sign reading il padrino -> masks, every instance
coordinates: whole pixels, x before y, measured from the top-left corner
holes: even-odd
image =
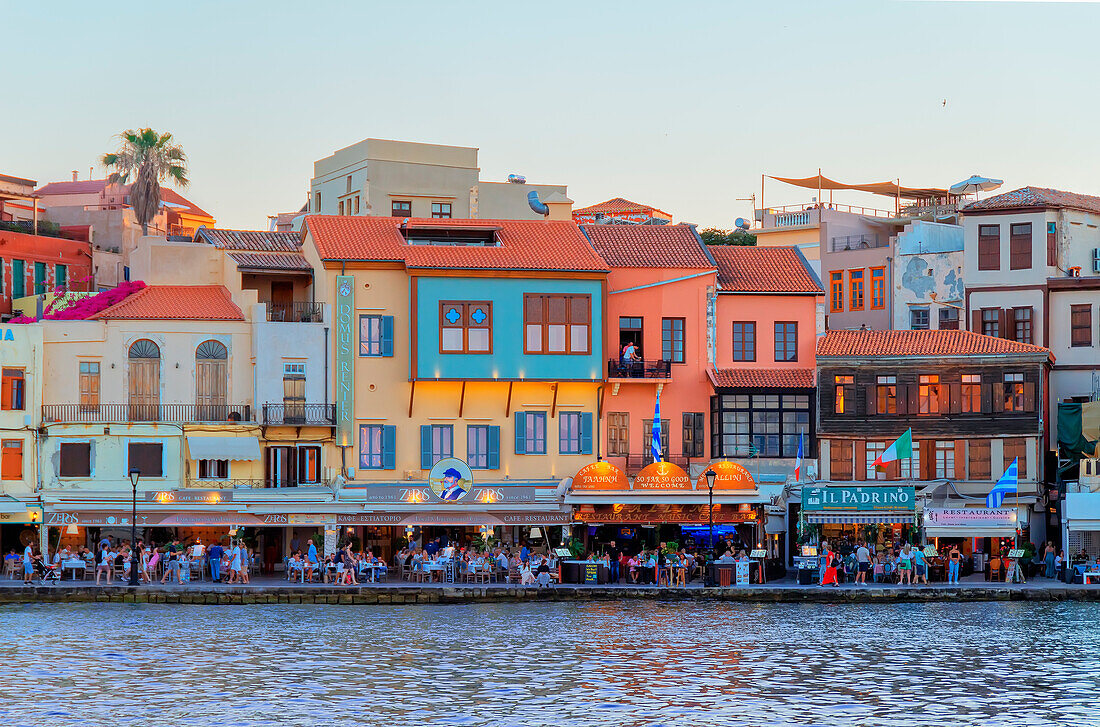
[[[806,511],[894,511],[915,509],[915,488],[911,486],[882,486],[864,487],[843,486],[839,487],[803,487],[802,498],[802,509]]]

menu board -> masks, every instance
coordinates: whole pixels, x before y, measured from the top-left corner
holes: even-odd
[[[587,584],[598,584],[598,563],[585,563],[585,578],[584,582]]]

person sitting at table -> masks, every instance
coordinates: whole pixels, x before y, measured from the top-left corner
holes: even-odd
[[[520,565],[520,585],[533,585],[535,582],[535,577],[530,566],[530,561],[521,560]]]
[[[286,565],[286,574],[287,580],[293,582],[296,577],[300,577],[303,572],[303,563],[298,552],[294,552],[289,558]]]
[[[638,584],[640,561],[637,554],[629,557],[627,564],[627,570],[629,579],[632,584]]]

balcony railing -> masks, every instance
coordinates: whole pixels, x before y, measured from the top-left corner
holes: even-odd
[[[264,404],[262,408],[263,423],[269,425],[336,426],[336,411],[335,404],[310,404],[284,403],[282,404]]]
[[[272,322],[295,322],[318,323],[323,322],[323,304],[316,302],[307,302],[277,303],[269,301],[265,303],[267,311],[267,321]]]
[[[186,489],[203,489],[214,490],[237,489],[255,489],[305,487],[331,487],[333,480],[325,480],[310,482],[300,482],[290,479],[259,478],[249,479],[230,478],[208,479],[191,478],[185,481],[184,485]]]
[[[47,404],[42,407],[43,421],[49,423],[119,423],[142,422],[188,423],[224,423],[253,422],[252,406],[247,405],[194,404]]]
[[[620,360],[613,359],[608,361],[607,369],[609,378],[642,379],[666,379],[671,378],[671,362],[666,360],[641,360],[624,362]]]
[[[626,473],[630,476],[635,476],[645,467],[655,462],[650,452],[646,454],[631,454],[626,456]],[[680,455],[668,455],[663,458],[663,461],[667,461],[678,466],[687,472],[693,463],[708,463],[712,460],[702,457],[693,458]]]
[[[862,234],[858,235],[840,236],[831,238],[830,245],[830,252],[836,252],[878,248],[887,247],[889,243],[888,239],[882,239],[876,234]]]

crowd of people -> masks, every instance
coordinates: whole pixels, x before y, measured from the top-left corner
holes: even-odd
[[[306,583],[319,579],[324,583],[332,583],[336,585],[360,585],[361,579],[367,578],[373,581],[384,580],[388,573],[387,563],[370,549],[356,551],[351,542],[341,543],[333,554],[320,557],[315,541],[310,540],[305,554],[298,548],[286,562],[285,574],[288,580]]]

